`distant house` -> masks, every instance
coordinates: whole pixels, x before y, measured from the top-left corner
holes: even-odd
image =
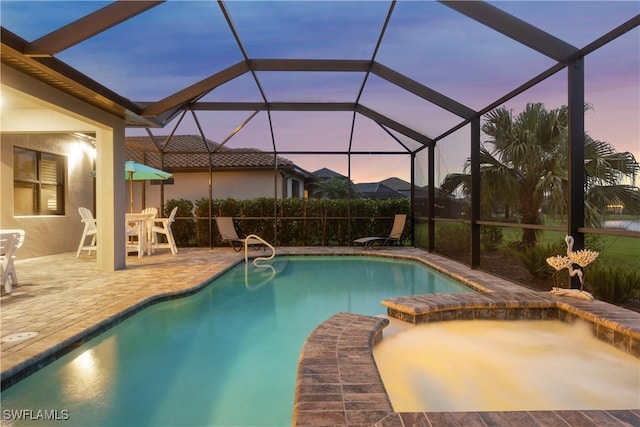
[[[374,199],[388,199],[409,197],[392,188],[386,185],[381,182],[373,183],[360,183],[355,185],[356,190],[362,197]]]
[[[336,177],[338,178],[347,180],[349,178],[348,177],[327,168],[322,168],[318,170],[311,173],[317,182],[318,181],[330,179]]]
[[[411,184],[406,181],[396,177],[391,177],[379,182],[382,184],[402,194],[407,197],[411,197]],[[416,186],[416,190],[421,190],[422,188]]]
[[[341,198],[346,197],[349,190],[348,187],[345,183],[350,182],[352,191],[355,191],[355,185],[349,181],[348,177],[327,168],[322,168],[312,173],[313,179],[307,186],[309,196],[317,198],[323,197],[336,198]],[[334,187],[334,191],[330,191],[331,195],[329,196],[326,195],[326,189],[322,190],[322,186],[330,183],[329,187]]]
[[[434,188],[435,208],[435,214],[437,217],[456,218],[461,218],[464,211],[469,204],[468,201],[463,200],[442,194],[438,188]],[[379,184],[391,189],[406,197],[411,197],[411,184],[408,182],[396,177],[391,177],[380,182]],[[426,212],[428,208],[429,190],[429,186],[414,186],[414,206],[417,212]],[[378,192],[383,193],[383,190],[378,190]]]
[[[411,197],[411,183],[397,177],[391,177],[379,182],[375,182],[354,184],[355,191],[362,197],[373,199],[389,199],[407,197]],[[458,199],[448,195],[441,194],[439,188],[434,188],[435,208],[435,213],[436,217],[456,218],[462,218],[464,210],[469,206],[468,201]],[[414,204],[416,211],[421,215],[426,213],[428,208],[429,194],[429,186],[414,186]],[[327,168],[323,168],[311,173],[315,178],[316,183],[333,179],[340,179],[349,180],[347,177]],[[313,195],[314,182],[309,184],[309,193]]]
[[[398,178],[391,178],[381,182],[377,182],[353,184],[352,189],[361,197],[377,199],[385,199],[406,197],[410,197],[410,190],[405,194],[391,186],[395,184],[403,188],[410,188],[410,184]],[[315,183],[309,184],[310,194],[314,193],[317,183],[336,179],[348,181],[348,177],[327,168],[322,168],[312,173]],[[387,180],[390,185],[387,185]]]
[[[232,198],[242,200],[264,197],[304,197],[305,183],[312,178],[311,174],[296,165],[288,159],[255,149],[231,149],[196,135],[173,135],[168,143],[166,136],[159,137],[133,136],[125,138],[126,158],[173,173],[173,178],[163,182],[164,201],[172,199],[185,199],[193,201],[209,196],[210,192],[214,199]],[[141,209],[143,201],[145,206],[161,206],[161,186],[159,180],[136,185],[136,190],[143,184],[143,191],[134,191],[134,206]]]

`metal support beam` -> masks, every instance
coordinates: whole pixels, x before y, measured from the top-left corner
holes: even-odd
[[[441,3],[498,32],[538,52],[559,62],[568,63],[577,57],[578,52],[577,48],[550,34],[545,32],[534,26],[484,1],[461,1],[457,0],[449,1],[440,0]]]
[[[136,1],[116,1],[75,21],[39,38],[28,45],[25,52],[28,56],[52,56],[133,17],[164,2],[166,0],[156,1],[148,1],[138,0]]]
[[[476,115],[476,112],[470,108],[406,76],[394,70],[384,66],[378,63],[374,63],[371,68],[371,72],[380,77],[403,89],[408,91],[419,97],[432,103],[462,118],[470,119]]]
[[[591,53],[637,27],[640,26],[640,13],[602,36],[580,49],[580,56],[583,57]]]
[[[322,112],[335,111],[354,111],[356,107],[356,103],[346,102],[272,102],[268,103],[262,102],[197,102],[191,105],[191,110],[202,111],[299,111],[318,111]]]
[[[365,60],[324,59],[249,59],[248,63],[252,71],[278,71],[282,72],[291,71],[313,71],[336,72],[365,72],[369,71],[371,61]]]
[[[153,117],[180,106],[191,103],[195,99],[207,93],[217,87],[249,71],[250,70],[245,60],[194,84],[161,100],[147,106],[141,113],[142,116]]]
[[[428,237],[427,248],[428,252],[433,252],[435,247],[435,220],[434,222],[435,214],[435,144],[433,144],[428,147]]]
[[[584,210],[584,150],[585,144],[584,135],[585,131],[584,114],[584,61],[581,57],[568,67],[568,177],[569,198],[568,215],[568,234],[574,238],[574,250],[584,249],[584,234],[578,230],[584,226],[585,215]],[[580,288],[580,282],[575,276],[571,281],[571,288]]]
[[[383,115],[375,111],[361,105],[358,105],[355,111],[369,118],[377,123],[382,124],[424,145],[432,145],[432,140],[426,136]]]
[[[470,267],[476,269],[480,264],[480,226],[477,222],[480,218],[480,147],[481,143],[480,132],[480,118],[476,117],[471,123],[471,152],[470,156],[471,162],[471,216],[470,220],[471,224],[471,230]]]
[[[416,246],[415,233],[416,222],[415,199],[415,168],[416,154],[411,152],[410,161],[410,209],[411,223],[410,234],[411,246]]]

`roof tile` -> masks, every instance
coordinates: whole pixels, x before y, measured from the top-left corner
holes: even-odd
[[[232,149],[209,140],[196,135],[174,135],[167,144],[167,136],[150,137],[146,136],[130,136],[125,138],[126,155],[127,159],[134,160],[155,167],[172,171],[189,169],[198,170],[207,170],[209,166],[209,153],[211,153],[212,169],[249,169],[264,168],[272,169],[275,165],[275,158],[274,154],[255,149]],[[285,158],[277,156],[278,167],[286,169],[300,169],[291,161]],[[162,156],[164,160],[164,165],[161,165]],[[164,150],[164,156],[161,155]]]

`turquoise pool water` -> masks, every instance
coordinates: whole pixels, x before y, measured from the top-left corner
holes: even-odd
[[[2,394],[3,419],[7,410],[34,410],[29,416],[34,418],[39,410],[58,411],[59,418],[69,418],[52,423],[39,421],[19,422],[2,421],[5,425],[140,426],[288,426],[291,422],[298,356],[305,339],[317,325],[337,312],[350,312],[375,316],[385,312],[381,299],[404,295],[430,293],[467,292],[469,288],[416,262],[372,257],[305,257],[279,257],[270,262],[270,268],[239,265],[216,279],[201,291],[191,296],[154,305],[143,310],[6,390]]]

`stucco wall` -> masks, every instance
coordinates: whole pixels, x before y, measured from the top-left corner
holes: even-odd
[[[85,206],[93,211],[93,179],[90,174],[92,167],[92,161],[86,153],[87,144],[68,134],[33,133],[25,134],[10,134],[2,133],[2,182],[1,186],[2,196],[2,203],[0,219],[0,229],[23,229],[27,231],[24,244],[19,253],[20,257],[33,257],[76,250],[83,228],[77,209],[80,206]],[[13,146],[64,156],[66,160],[65,193],[64,215],[28,216],[14,216],[13,167]]]
[[[233,198],[239,200],[251,199],[261,197],[274,197],[276,193],[273,187],[277,188],[277,197],[282,197],[283,179],[281,175],[277,173],[277,182],[274,178],[274,171],[244,171],[242,172],[214,172],[212,180],[212,195],[214,199]],[[174,173],[174,184],[164,185],[164,202],[173,199],[186,199],[194,202],[205,197],[209,197],[209,173],[203,172],[192,172],[188,173]],[[145,207],[160,207],[161,202],[160,195],[160,185],[152,185],[148,182],[144,182]],[[134,183],[134,210],[140,210],[142,206],[142,183]]]

